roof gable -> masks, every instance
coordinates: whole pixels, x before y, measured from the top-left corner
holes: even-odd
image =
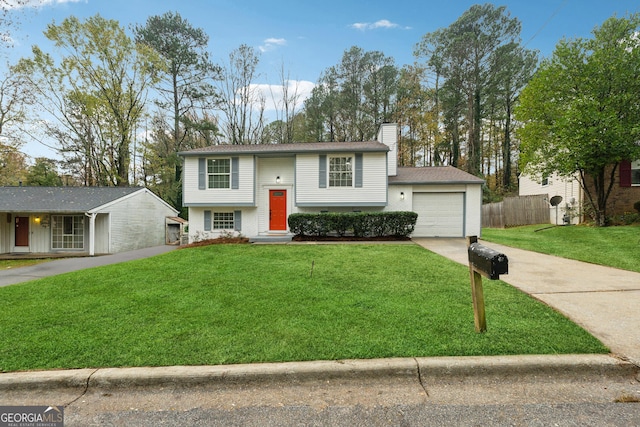
[[[0,211],[5,212],[86,212],[142,190],[142,187],[0,187]]]

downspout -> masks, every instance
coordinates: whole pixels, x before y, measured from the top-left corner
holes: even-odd
[[[96,213],[90,213],[92,214],[85,213],[86,216],[89,217],[90,221],[89,226],[89,255],[94,257],[95,253],[95,223]]]

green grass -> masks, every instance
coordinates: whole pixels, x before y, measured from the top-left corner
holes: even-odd
[[[536,225],[502,229],[494,229],[486,228],[482,230],[482,239],[510,246],[587,262],[602,265],[633,271],[640,272],[640,226],[591,227],[587,226],[564,226],[552,227],[548,225]]]
[[[28,266],[50,261],[50,259],[20,259],[18,260],[0,260],[0,270],[4,270]]]
[[[475,334],[468,269],[415,245],[384,245],[220,245],[180,250],[151,258],[76,272],[0,289],[0,371],[98,367],[193,365],[365,358],[472,355],[600,353],[608,350],[596,339],[558,313],[501,281],[486,281],[485,292],[488,332]]]

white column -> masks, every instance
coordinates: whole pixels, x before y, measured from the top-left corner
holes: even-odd
[[[90,220],[89,229],[89,255],[94,257],[95,253],[95,222],[96,214],[94,213],[90,213],[92,214],[88,215]]]

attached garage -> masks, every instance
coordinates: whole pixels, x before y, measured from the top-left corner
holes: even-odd
[[[389,210],[411,210],[417,213],[418,217],[412,237],[464,237],[473,235],[480,236],[481,228],[482,185],[484,181],[479,178],[451,166],[425,167],[419,168],[401,167],[397,168],[397,175],[389,177]]]
[[[424,237],[462,237],[465,235],[464,222],[464,193],[460,192],[454,193],[421,193],[413,192],[413,211],[418,213],[418,217],[415,230],[413,235]]]

